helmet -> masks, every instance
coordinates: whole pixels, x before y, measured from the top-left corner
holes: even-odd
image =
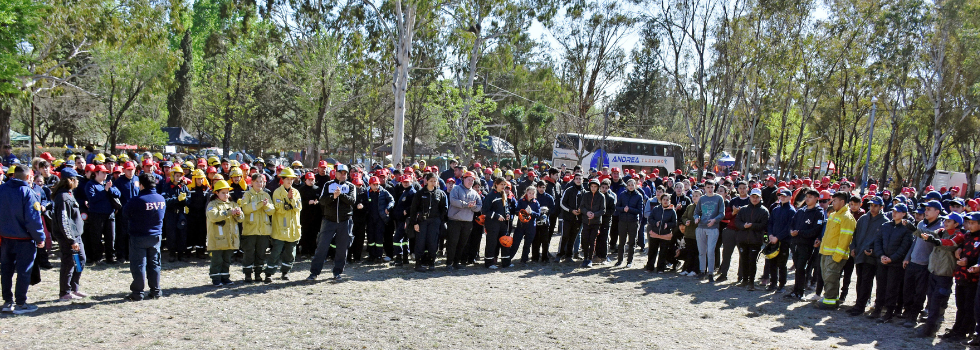
[[[294,161],[291,163],[291,167],[296,168],[302,168],[303,166],[302,162],[298,161]]]
[[[773,259],[779,255],[780,245],[780,241],[773,244],[769,244],[765,245],[762,249],[762,253],[766,259]]]
[[[184,172],[183,168],[180,166],[176,166],[171,169],[172,174],[173,173],[178,173],[183,174]]]
[[[534,218],[526,211],[528,210],[520,210],[518,216],[519,221],[523,223],[525,223],[529,222]]]
[[[93,159],[94,161],[105,162],[106,158],[105,154],[99,153]]]
[[[241,169],[237,167],[233,167],[235,168],[230,168],[229,175],[229,177],[242,177],[243,175],[243,173]]]
[[[193,169],[194,167],[194,163],[191,161],[189,160],[184,162],[183,166],[189,169]]]
[[[236,160],[230,160],[229,162],[229,166],[232,167],[236,167],[234,168],[240,167],[241,164]]]
[[[214,166],[216,166],[220,164],[220,159],[216,156],[210,156],[207,161],[209,165]]]
[[[485,219],[485,215],[481,215],[477,217],[476,220],[475,220],[478,225],[484,225]]]
[[[509,170],[505,173],[505,176],[509,176],[513,177],[515,173],[513,172],[515,171]]]
[[[205,178],[205,172],[200,169],[193,170],[192,177],[196,179],[199,178]]]
[[[124,153],[118,156],[117,159],[120,162],[125,162],[130,160],[129,156]]]
[[[214,167],[208,167],[206,171],[208,173],[217,173],[217,169]]]
[[[295,174],[291,168],[284,168],[278,176],[280,177],[289,178],[296,178]]]
[[[153,154],[153,158],[154,157],[158,159],[164,159],[163,153],[157,152]]]
[[[219,180],[215,182],[213,190],[215,192],[217,192],[223,189],[230,189],[230,186],[228,182],[224,180]]]
[[[60,166],[64,163],[64,160],[60,159],[57,159],[52,162],[52,165],[56,168]]]
[[[509,236],[504,235],[506,236],[502,236],[499,238],[499,242],[502,247],[509,248],[511,247],[513,243],[513,237]]]

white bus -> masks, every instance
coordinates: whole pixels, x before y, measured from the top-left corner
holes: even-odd
[[[599,135],[588,135],[572,133],[557,134],[553,149],[553,167],[560,167],[564,165],[570,168],[580,164],[584,170],[595,168],[600,170],[604,167],[617,167],[623,169],[632,169],[638,172],[644,171],[649,175],[654,168],[659,169],[661,176],[671,173],[679,167],[684,167],[683,150],[679,144],[660,141],[618,137],[605,137],[606,151],[601,150],[603,137]]]

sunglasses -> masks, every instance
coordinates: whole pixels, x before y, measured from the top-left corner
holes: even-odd
[[[819,203],[824,204],[822,203],[827,203],[830,201],[828,200],[819,200]]]

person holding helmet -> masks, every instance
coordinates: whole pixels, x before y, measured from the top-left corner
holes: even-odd
[[[240,247],[240,238],[237,224],[243,221],[244,217],[242,209],[234,202],[230,201],[230,186],[225,180],[217,180],[210,200],[207,207],[208,226],[207,231],[207,248],[211,259],[209,271],[213,286],[230,285],[234,283],[230,280],[230,267],[232,255]]]
[[[368,263],[375,263],[381,261],[384,255],[383,248],[383,232],[386,224],[389,219],[389,214],[394,205],[394,200],[390,193],[381,186],[382,181],[378,176],[373,176],[368,180],[369,188],[365,195],[358,198],[358,206],[366,209],[366,214],[367,220],[366,224],[368,253]]]
[[[818,307],[822,309],[835,309],[839,307],[838,297],[840,292],[840,284],[841,274],[850,252],[850,245],[853,235],[856,222],[847,205],[850,195],[845,193],[835,193],[830,204],[831,208],[827,218],[827,223],[819,249],[820,259],[820,270],[825,288],[823,297]]]
[[[278,266],[281,280],[289,280],[288,275],[296,258],[296,247],[301,237],[300,214],[303,204],[298,190],[292,187],[292,183],[298,178],[291,168],[284,168],[279,175],[281,185],[272,193],[272,201],[275,211],[272,216],[271,249],[265,271],[268,283],[269,276],[273,274]]]
[[[944,227],[934,233],[922,232],[919,237],[935,246],[929,258],[929,263],[928,267],[929,275],[928,300],[925,324],[917,336],[924,337],[932,337],[942,321],[949,298],[953,291],[953,275],[957,259],[953,253],[962,246],[966,238],[962,231],[964,221],[962,216],[956,213],[950,213],[943,217]],[[917,315],[916,317],[907,319],[903,325],[909,328],[915,327]]]
[[[599,180],[596,178],[589,181],[589,191],[582,193],[579,207],[579,211],[584,215],[583,220],[582,238],[581,240],[584,260],[581,267],[586,268],[592,267],[593,254],[595,254],[596,242],[600,232],[604,215],[606,211],[606,196],[599,191],[601,185]]]
[[[791,201],[793,193],[788,190],[784,189],[775,191],[777,200],[774,204],[768,225],[769,240],[767,244],[778,246],[777,252],[775,257],[769,259],[771,266],[768,278],[771,284],[767,287],[767,291],[775,291],[781,294],[787,282],[787,264],[789,253],[791,234],[790,234],[793,218],[796,214],[796,210]],[[765,196],[763,193],[763,203],[765,203]]]
[[[352,219],[353,209],[356,204],[356,195],[357,191],[353,183],[346,181],[350,170],[345,164],[337,164],[335,171],[335,179],[325,184],[318,202],[323,210],[323,217],[318,238],[318,244],[313,258],[311,262],[311,273],[307,280],[312,281],[321,273],[331,245],[335,246],[333,274],[334,280],[340,281],[346,262],[347,252],[353,239],[352,230]]]
[[[187,246],[195,248],[197,257],[201,259],[205,259],[205,250],[207,226],[206,208],[212,192],[204,171],[199,168],[192,173],[192,181],[188,187],[190,191],[190,198],[185,213],[188,219],[187,240]]]
[[[254,271],[255,282],[263,281],[261,275],[264,270],[274,270],[275,266],[267,263],[266,252],[271,245],[272,223],[272,216],[276,210],[271,196],[265,188],[265,177],[261,174],[256,173],[251,175],[252,184],[238,202],[243,211],[244,216],[241,246],[243,253],[243,264],[244,282],[249,283],[253,281],[252,276]],[[270,274],[267,274],[264,283],[272,283]]]
[[[186,248],[187,248],[187,231],[188,227],[187,208],[190,198],[190,191],[183,179],[184,171],[181,166],[175,166],[170,173],[171,181],[162,185],[158,184],[160,194],[163,196],[166,202],[165,223],[165,238],[167,242],[167,248],[170,253],[169,262],[183,261]]]
[[[497,269],[496,259],[501,249],[499,245],[499,238],[507,235],[507,229],[509,225],[510,215],[511,209],[506,188],[508,183],[506,179],[498,177],[494,179],[493,188],[483,200],[482,212],[484,217],[484,224],[487,236],[486,241],[484,258],[486,267],[490,269]]]
[[[92,253],[89,257],[89,264],[93,265],[104,258],[107,264],[117,264],[114,242],[115,238],[115,207],[121,194],[118,189],[113,187],[112,182],[106,180],[110,171],[102,165],[95,166],[93,179],[86,184],[85,192],[89,207],[89,211],[85,233],[91,234],[88,244],[92,249]]]
[[[521,244],[522,240],[527,239],[523,246],[520,263],[526,264],[528,260],[531,246],[536,234],[536,224],[538,219],[541,215],[541,206],[536,197],[538,191],[534,185],[526,187],[524,195],[520,197],[515,209],[518,213],[518,218],[517,227],[514,233],[513,242],[508,255],[502,262],[502,266],[507,267],[514,267],[511,263],[512,258],[517,256],[518,250]]]

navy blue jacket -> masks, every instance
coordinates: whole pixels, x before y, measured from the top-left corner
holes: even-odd
[[[881,225],[879,233],[874,242],[872,250],[873,256],[877,257],[878,265],[882,265],[879,259],[883,256],[887,256],[893,261],[888,265],[895,266],[901,266],[902,261],[911,247],[914,237],[915,228],[910,224],[900,224],[893,221],[887,221]],[[862,252],[857,254],[864,254]]]
[[[554,197],[546,192],[547,193],[538,193],[536,198],[542,208],[548,208],[548,212],[546,216],[550,217],[558,215],[558,207]]]
[[[395,204],[393,208],[392,217],[395,221],[405,221],[408,217],[407,213],[415,196],[416,189],[413,185],[409,187],[404,189]],[[399,184],[398,186],[403,186]]]
[[[107,189],[104,185],[92,180],[86,184],[85,192],[88,203],[88,208],[90,213],[107,214],[113,213],[113,208],[110,202],[111,198],[116,198],[120,197],[120,192],[117,188],[113,187]]]
[[[540,216],[540,212],[541,204],[535,199],[527,200],[523,195],[516,205],[516,211],[519,211],[525,209],[530,213],[532,219],[526,223],[518,222],[518,226],[527,225],[534,226],[536,219]]]
[[[773,205],[773,210],[768,225],[768,233],[781,241],[787,240],[792,237],[790,231],[796,211],[796,210],[790,203],[780,204],[778,203]]]
[[[45,236],[41,215],[41,205],[39,196],[34,192],[26,181],[13,178],[0,186],[0,203],[3,203],[3,210],[0,210],[0,222],[4,223],[0,227],[0,237],[24,240],[30,239],[36,242],[45,242]]]
[[[125,206],[129,200],[139,195],[139,190],[138,181],[133,181],[137,178],[130,179],[123,175],[122,175],[113,182],[113,187],[118,189],[120,193],[120,200],[122,205]]]
[[[129,234],[132,236],[158,236],[162,234],[162,227],[165,214],[166,202],[163,196],[157,193],[155,188],[151,189],[139,191],[139,196],[133,198],[124,206],[122,211],[129,222]]]
[[[621,193],[617,198],[615,210],[618,215],[621,222],[635,222],[639,221],[640,215],[643,214],[643,206],[645,202],[645,197],[640,190],[628,191],[628,190]],[[628,207],[630,211],[625,211],[623,210]]]
[[[822,236],[826,220],[823,209],[818,205],[812,209],[802,208],[794,214],[791,230],[795,230],[799,231],[798,236],[796,236],[794,241],[799,244],[807,244],[812,245],[816,239]]]

